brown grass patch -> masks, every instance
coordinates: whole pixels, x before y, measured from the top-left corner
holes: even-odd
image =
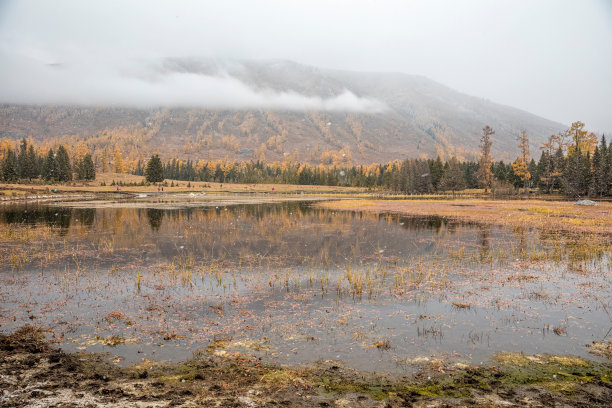
[[[573,202],[532,200],[496,201],[491,201],[476,199],[454,200],[392,200],[355,199],[351,200],[332,201],[317,203],[317,207],[335,210],[347,210],[360,211],[365,210],[377,213],[395,213],[418,216],[441,216],[463,221],[525,228],[536,227],[551,231],[563,231],[583,233],[595,233],[612,234],[612,203],[601,202],[599,206],[589,207],[576,207]]]

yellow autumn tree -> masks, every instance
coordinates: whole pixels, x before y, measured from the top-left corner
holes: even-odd
[[[113,171],[116,173],[124,173],[125,171],[122,157],[121,153],[117,150],[115,150],[114,156]]]
[[[480,147],[481,149],[481,156],[479,162],[479,167],[476,176],[480,184],[484,189],[485,195],[488,191],[488,189],[492,186],[493,175],[491,170],[492,164],[491,150],[492,142],[491,138],[496,132],[488,125],[483,128]]]
[[[530,156],[529,147],[529,142],[526,131],[524,129],[518,138],[519,144],[520,155],[515,161],[512,166],[514,172],[523,182],[526,190],[527,188],[527,182],[531,179],[531,175],[528,169]]]
[[[570,128],[566,133],[566,138],[571,138],[572,142],[569,146],[568,152],[570,153],[578,147],[581,153],[586,155],[588,153],[592,155],[595,150],[595,148],[598,144],[598,138],[593,132],[589,132],[584,129],[585,123],[578,121],[577,122],[573,122]]]

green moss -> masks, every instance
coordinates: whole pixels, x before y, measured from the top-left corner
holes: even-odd
[[[586,360],[572,356],[558,356],[550,355],[528,356],[517,353],[503,353],[496,356],[496,360],[502,363],[500,369],[502,375],[499,380],[504,385],[511,386],[527,384],[546,384],[558,382],[566,382],[583,383],[597,381],[609,382],[612,371],[612,366],[608,363],[600,363]]]
[[[377,382],[371,378],[357,382],[331,376],[314,377],[310,379],[311,383],[324,388],[327,392],[340,394],[351,393],[360,393],[367,394],[376,399],[384,399],[393,394],[404,393],[423,396],[460,398],[469,397],[475,388],[488,391],[500,386],[510,388],[522,385],[539,385],[554,393],[573,394],[581,384],[600,381],[609,383],[612,375],[612,365],[608,363],[600,363],[571,356],[559,356],[543,355],[531,356],[520,353],[504,353],[496,356],[495,362],[501,363],[496,367],[470,368],[436,376],[430,380],[415,380],[408,382]]]

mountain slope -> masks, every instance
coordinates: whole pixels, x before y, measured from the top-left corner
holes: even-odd
[[[477,150],[482,128],[488,124],[496,130],[492,152],[497,159],[513,159],[516,154],[516,137],[521,129],[526,129],[534,149],[551,134],[564,129],[563,125],[544,119],[523,111],[459,93],[424,77],[394,73],[362,73],[321,69],[286,61],[219,61],[203,59],[167,59],[151,65],[146,75],[163,78],[173,75],[187,75],[191,77],[232,79],[265,98],[271,95],[278,100],[307,100],[322,104],[332,101],[323,109],[300,110],[293,105],[264,108],[220,106],[213,109],[174,107],[170,108],[0,105],[0,136],[13,138],[30,137],[35,139],[66,142],[81,140],[97,151],[105,148],[107,144],[122,151],[127,159],[137,159],[158,150],[163,156],[211,159],[225,158],[246,160],[257,159],[278,160],[289,157],[293,160],[316,162],[366,163],[411,157],[456,154],[464,158],[472,157]]]

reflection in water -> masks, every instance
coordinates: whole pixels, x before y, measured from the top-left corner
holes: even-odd
[[[480,243],[481,259],[485,259],[489,257],[490,253],[490,244],[489,240],[490,232],[490,226],[483,225],[479,227],[480,231]]]
[[[89,227],[93,226],[95,218],[96,210],[94,209],[75,209],[73,210],[75,218],[80,221],[82,225],[89,226]]]
[[[44,224],[53,227],[59,227],[59,232],[62,236],[67,233],[66,229],[70,227],[71,220],[74,216],[78,216],[82,214],[90,214],[89,217],[92,217],[96,210],[88,209],[84,209],[74,210],[70,208],[60,207],[19,206],[9,206],[4,208],[0,212],[0,220],[5,224],[18,224],[33,225]]]
[[[16,207],[0,212],[2,221],[7,224],[47,225],[55,228],[56,233],[66,237],[69,243],[90,244],[94,250],[105,246],[121,252],[125,260],[140,262],[143,250],[150,262],[169,261],[176,257],[191,256],[200,262],[259,265],[337,265],[349,263],[361,264],[377,257],[395,256],[399,258],[428,255],[442,244],[451,245],[456,241],[473,241],[477,239],[472,227],[454,223],[440,217],[408,217],[396,215],[339,212],[335,213],[320,209],[314,209],[303,203],[295,202],[280,204],[237,205],[225,207],[187,208],[179,209],[127,208],[74,209],[59,207],[30,206],[23,208]],[[92,262],[103,262],[108,257],[101,257],[95,251],[80,255],[83,261],[90,254]],[[406,236],[405,230],[412,231],[412,235]]]
[[[165,212],[165,210],[151,208],[147,208],[146,213],[149,223],[151,227],[152,231],[159,231]]]
[[[409,217],[396,215],[328,211],[294,203],[178,208],[121,208],[73,209],[56,206],[15,206],[0,208],[0,255],[0,330],[6,331],[31,322],[54,329],[61,346],[70,350],[85,346],[91,351],[107,351],[100,339],[118,335],[127,342],[111,350],[131,362],[143,358],[181,359],[190,357],[192,349],[205,348],[212,340],[227,339],[227,348],[289,363],[322,359],[341,359],[351,366],[364,369],[401,370],[420,355],[445,359],[459,355],[467,361],[481,360],[497,350],[585,354],[583,345],[604,335],[610,324],[602,304],[611,305],[609,248],[591,252],[580,241],[541,235],[538,231],[452,222],[443,217]],[[555,326],[568,327],[571,336],[557,336],[542,329]],[[561,261],[570,256],[581,260],[579,275]],[[392,348],[383,353],[373,345],[388,340]],[[568,315],[579,319],[581,328],[574,330]],[[107,314],[124,317],[109,326]],[[588,287],[599,300],[594,304]]]

